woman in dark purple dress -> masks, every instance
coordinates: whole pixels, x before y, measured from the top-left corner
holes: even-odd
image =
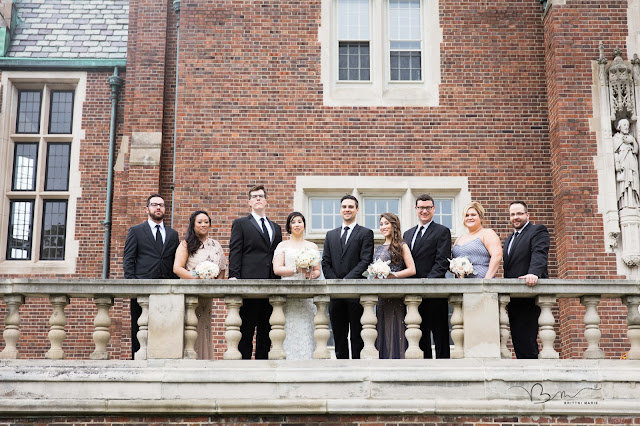
[[[380,359],[400,359],[404,358],[406,346],[404,316],[405,318],[406,310],[403,299],[380,299],[376,309],[378,321],[378,338],[377,343]],[[383,213],[380,217],[380,231],[385,238],[385,242],[375,250],[373,260],[380,259],[384,261],[390,261],[390,273],[388,279],[411,277],[416,273],[414,261],[408,245],[403,241],[398,217],[391,213]]]

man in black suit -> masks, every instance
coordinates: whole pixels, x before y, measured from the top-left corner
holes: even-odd
[[[251,208],[251,215],[233,220],[229,245],[229,279],[280,279],[273,272],[273,257],[275,248],[283,240],[280,226],[267,218],[265,212],[267,204],[267,196],[264,186],[259,185],[250,189],[248,203]],[[269,321],[272,309],[268,299],[245,299],[240,309],[240,315],[242,322],[240,330],[242,335],[238,347],[243,359],[250,359],[253,351],[253,335],[256,330],[256,338],[255,359],[267,359],[271,344],[269,334],[271,327]]]
[[[358,201],[353,195],[345,195],[341,200],[341,206],[340,210],[343,221],[343,226],[327,232],[323,248],[322,266],[325,279],[362,279],[364,272],[372,261],[374,241],[372,230],[359,226],[356,222],[356,217],[358,210]],[[363,312],[363,308],[358,299],[331,299],[329,307],[330,320],[334,336],[336,356],[339,359],[349,359],[348,333],[350,329],[351,335],[351,354],[353,359],[359,359],[361,351],[364,345],[361,335],[362,326],[361,319]]]
[[[509,208],[511,222],[515,232],[505,240],[503,254],[504,278],[517,278],[524,279],[527,286],[535,286],[539,278],[548,278],[547,266],[550,237],[547,228],[543,225],[534,225],[529,222],[529,214],[527,205],[522,201],[513,201]],[[509,317],[512,340],[517,359],[537,359],[539,351],[537,343],[539,308],[533,298],[512,298],[507,307]]]
[[[418,225],[405,232],[403,236],[404,241],[409,245],[416,267],[416,275],[412,278],[444,278],[449,268],[449,259],[451,255],[451,234],[448,228],[432,221],[436,209],[433,198],[427,194],[423,194],[417,197],[415,207],[418,218]],[[419,344],[420,348],[424,353],[424,358],[432,358],[431,347],[431,331],[433,335],[437,358],[450,358],[448,312],[448,300],[444,298],[432,298],[423,300],[419,307],[419,312],[422,318],[421,328],[422,334]]]
[[[128,232],[124,248],[123,265],[125,279],[167,279],[178,278],[173,272],[173,265],[176,250],[179,244],[179,237],[177,232],[163,223],[165,212],[165,204],[163,198],[158,194],[153,194],[148,197],[145,209],[148,217],[147,221],[131,227]],[[138,326],[137,322],[142,310],[136,299],[131,299],[132,352],[134,357],[140,346],[137,338]]]

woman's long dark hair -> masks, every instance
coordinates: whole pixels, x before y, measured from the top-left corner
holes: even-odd
[[[187,244],[187,250],[189,255],[195,253],[198,249],[202,247],[202,242],[196,234],[194,229],[195,225],[195,220],[198,215],[203,214],[208,217],[211,225],[211,219],[207,212],[202,210],[197,210],[191,214],[189,220],[189,224],[186,233],[185,240]]]
[[[391,260],[393,263],[403,260],[402,245],[402,239],[400,223],[399,218],[395,214],[391,213],[383,213],[380,215],[380,219],[385,218],[391,225],[391,240],[389,248],[389,252]]]

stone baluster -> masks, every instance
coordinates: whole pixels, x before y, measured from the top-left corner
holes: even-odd
[[[627,306],[628,310],[627,317],[628,331],[627,335],[631,346],[629,351],[627,354],[627,359],[640,359],[640,314],[637,307],[640,305],[640,296],[626,296],[622,298],[623,303]]]
[[[424,352],[419,348],[419,343],[422,333],[420,329],[421,319],[418,308],[422,300],[422,296],[412,295],[407,295],[404,300],[407,308],[407,312],[405,318],[406,329],[405,334],[408,344],[405,354],[405,359],[424,359]]]
[[[539,359],[559,359],[559,353],[554,348],[554,343],[556,335],[554,329],[555,319],[552,312],[552,308],[556,301],[556,295],[541,295],[536,297],[536,302],[541,310],[539,318],[539,325],[540,329],[539,334],[542,345],[542,349],[539,354]]]
[[[286,359],[286,355],[283,346],[286,335],[284,328],[286,320],[284,313],[284,306],[287,299],[283,296],[273,296],[268,299],[273,308],[271,316],[269,320],[271,327],[269,335],[272,345],[268,355],[268,359],[273,360],[279,360]]]
[[[329,326],[329,317],[326,310],[330,300],[329,296],[322,296],[316,296],[312,299],[317,308],[317,311],[314,317],[315,330],[314,333],[316,348],[313,353],[313,359],[330,359],[330,352],[327,346],[330,335]]]
[[[462,308],[463,306],[463,295],[451,295],[449,298],[449,303],[453,306],[453,311],[451,319],[452,330],[451,335],[454,344],[454,348],[451,352],[450,355],[452,359],[460,359],[464,358],[464,320]]]
[[[364,309],[361,319],[362,328],[361,335],[364,345],[360,355],[361,359],[379,359],[379,352],[374,345],[378,334],[376,328],[377,322],[377,318],[374,311],[374,307],[378,301],[378,295],[362,295],[360,298],[360,302]]]
[[[0,359],[19,359],[20,355],[17,349],[17,344],[20,334],[19,328],[20,326],[20,319],[19,308],[24,302],[24,296],[20,295],[5,295],[4,300],[8,307],[8,311],[5,320],[5,329],[3,333],[3,337],[5,342],[5,347],[0,354]]]
[[[198,305],[198,296],[185,296],[185,308],[184,331],[184,342],[183,359],[197,359],[197,354],[195,350],[195,345],[197,338],[197,331],[198,319],[196,315],[196,309]]]
[[[109,329],[112,322],[109,316],[109,311],[113,304],[113,298],[109,297],[95,297],[94,302],[97,308],[97,313],[94,322],[95,330],[93,334],[93,338],[95,343],[95,348],[94,352],[90,354],[90,359],[95,360],[109,360],[109,355],[107,351],[107,346],[110,340],[110,333]]]
[[[138,321],[139,330],[136,336],[139,342],[140,348],[135,354],[134,359],[137,360],[147,360],[148,327],[149,317],[149,296],[143,296],[137,298],[137,302],[141,307],[142,311]]]
[[[597,295],[587,295],[580,298],[582,304],[584,305],[586,309],[584,317],[584,321],[586,328],[584,333],[588,346],[583,355],[583,358],[588,359],[604,359],[604,351],[599,348],[599,344],[601,336],[601,332],[599,328],[600,318],[597,311],[597,307],[601,299],[601,297]]]
[[[241,353],[238,349],[238,345],[241,338],[240,325],[241,327],[242,321],[239,312],[240,308],[243,304],[241,296],[229,296],[224,298],[228,311],[227,317],[225,321],[226,332],[225,333],[225,337],[227,345],[227,349],[223,355],[223,359],[228,360],[238,360],[242,359]]]
[[[510,295],[499,295],[498,299],[499,301],[499,312],[500,334],[500,353],[502,359],[512,359],[512,352],[508,349],[507,344],[509,337],[509,329],[508,331],[509,319],[508,314],[506,309],[507,305],[510,301]]]
[[[49,321],[50,326],[50,330],[48,334],[51,346],[45,355],[45,359],[64,359],[65,355],[63,350],[62,345],[66,337],[66,333],[64,329],[67,323],[66,317],[64,311],[65,307],[69,304],[69,297],[57,295],[49,298],[53,307],[53,311]]]

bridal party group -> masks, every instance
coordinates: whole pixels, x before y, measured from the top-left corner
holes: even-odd
[[[485,227],[485,209],[479,202],[471,202],[463,208],[463,223],[467,232],[457,238],[453,246],[450,229],[433,221],[436,208],[433,198],[427,194],[418,195],[414,204],[418,224],[402,234],[399,218],[394,213],[382,213],[378,221],[385,242],[374,248],[374,231],[358,224],[359,201],[354,195],[345,195],[340,201],[341,226],[327,232],[321,256],[317,245],[305,239],[306,218],[299,212],[290,213],[284,226],[289,239],[283,240],[282,228],[266,216],[267,191],[262,184],[248,190],[249,215],[234,220],[231,229],[228,263],[220,243],[209,236],[213,221],[205,210],[197,210],[191,214],[185,235],[182,241],[176,231],[164,224],[165,202],[159,194],[149,195],[146,205],[147,221],[129,228],[124,248],[123,263],[125,279],[282,279],[286,280],[349,279],[445,278],[449,270],[458,278],[495,278],[502,261],[504,278],[519,278],[526,286],[535,286],[540,278],[548,278],[547,264],[550,241],[549,233],[545,225],[529,223],[528,205],[523,201],[513,201],[506,213],[514,230],[502,244],[495,231]],[[271,344],[269,336],[272,307],[267,299],[244,298],[240,309],[241,337],[238,347],[243,359],[267,359]],[[337,359],[359,358],[364,344],[361,337],[363,308],[358,299],[331,298],[329,313],[335,348]],[[313,320],[316,308],[311,299],[289,298],[285,307],[285,351],[287,359],[312,359],[315,346]],[[419,344],[425,358],[432,358],[432,342],[436,358],[450,358],[448,303],[447,298],[424,298],[419,307],[422,336]],[[404,320],[406,309],[403,299],[383,299],[377,303],[378,331],[376,346],[382,359],[402,359],[407,346]],[[513,346],[517,358],[539,358],[537,341],[539,308],[533,298],[512,298],[507,307]],[[199,319],[196,349],[199,359],[213,359],[211,324],[211,299],[200,298],[196,313]],[[141,307],[131,299],[132,349],[134,354],[139,348],[137,319],[141,313]]]

